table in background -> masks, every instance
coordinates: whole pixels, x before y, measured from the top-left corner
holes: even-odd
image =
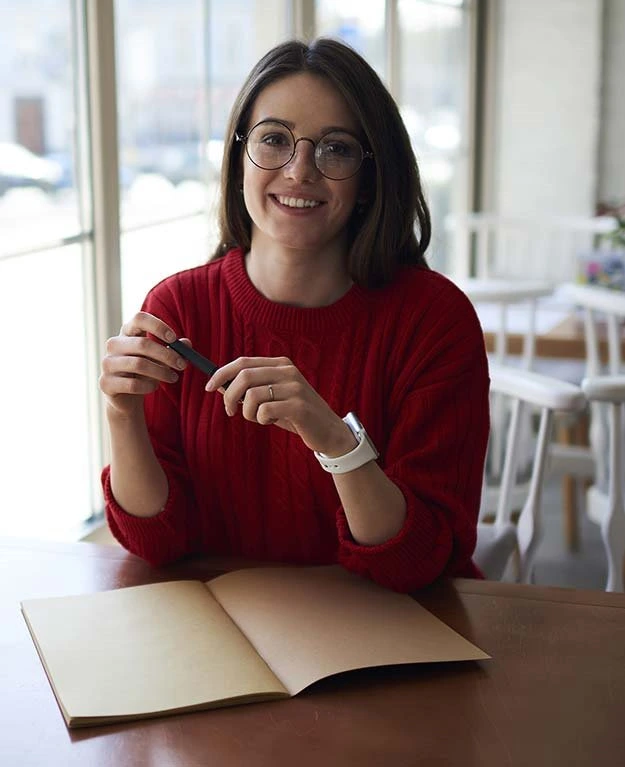
[[[537,358],[567,359],[574,360],[585,360],[585,344],[583,320],[575,314],[568,314],[562,317],[552,313],[553,325],[549,328],[538,332],[536,336],[536,348],[535,353]],[[521,356],[524,340],[524,334],[520,332],[511,332],[507,340],[507,354]],[[494,351],[496,332],[486,327],[484,332],[486,347],[489,352]],[[607,338],[600,338],[600,349],[603,359],[607,361]],[[625,355],[625,336],[622,342],[622,354]]]
[[[19,609],[22,599],[81,593],[181,578],[207,579],[243,563],[210,560],[156,569],[118,548],[85,543],[61,544],[0,539],[0,763],[13,767],[78,767],[203,766],[270,767],[417,765],[462,767],[621,765],[625,751],[625,595],[462,580],[438,584],[417,594],[420,603],[492,656],[491,661],[370,669],[324,680],[288,701],[253,704],[72,731],[67,730]],[[101,648],[92,649],[95,664]]]

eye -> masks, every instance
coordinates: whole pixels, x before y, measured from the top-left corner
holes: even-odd
[[[249,140],[261,150],[284,150],[292,147],[292,139],[288,130],[282,125],[278,123],[267,121],[269,122],[260,123],[254,127],[249,136]]]
[[[258,138],[259,143],[267,146],[278,147],[286,146],[290,144],[290,140],[287,134],[277,132],[269,132]]]
[[[342,137],[330,136],[323,139],[321,143],[321,150],[326,156],[337,160],[342,159],[350,160],[359,157],[359,147],[358,143],[349,137]]]

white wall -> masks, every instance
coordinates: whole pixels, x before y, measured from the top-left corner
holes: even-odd
[[[604,0],[604,14],[603,87],[601,113],[602,120],[599,159],[599,179],[598,200],[607,203],[625,203],[625,0]]]
[[[598,182],[597,169],[600,105],[602,13],[603,4],[600,0],[498,0],[497,5],[497,65],[495,75],[494,137],[490,209],[506,215],[593,215]]]

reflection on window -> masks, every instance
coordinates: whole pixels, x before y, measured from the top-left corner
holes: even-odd
[[[71,3],[67,0],[20,0],[18,11],[15,3],[0,3],[0,228],[2,235],[0,242],[0,255],[33,249],[42,244],[56,242],[61,238],[76,234],[78,227],[78,215],[73,148],[74,110],[74,74],[72,70]]]

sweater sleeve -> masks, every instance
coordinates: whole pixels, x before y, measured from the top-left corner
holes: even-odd
[[[379,545],[366,547],[354,542],[343,510],[339,509],[337,516],[340,546],[339,559],[344,566],[398,591],[412,591],[427,585],[442,575],[480,576],[471,559],[475,544],[485,455],[489,429],[488,370],[482,331],[472,306],[464,296],[454,289],[441,298],[420,324],[416,340],[405,357],[389,401],[389,421],[392,425],[380,464],[388,477],[401,489],[406,501],[406,517],[403,527],[395,537]]]
[[[168,497],[162,511],[153,517],[143,518],[128,514],[117,502],[111,490],[109,465],[102,470],[102,480],[107,520],[112,534],[128,550],[154,565],[167,564],[193,551],[193,542],[199,539],[196,528],[197,518],[191,480],[186,463],[181,430],[181,404],[182,378],[177,384],[161,384],[159,389],[144,398],[144,411],[150,439],[157,458],[166,475],[168,483]],[[182,332],[174,300],[168,300],[168,291],[162,288],[162,283],[148,295],[142,308],[164,320],[178,333]]]

